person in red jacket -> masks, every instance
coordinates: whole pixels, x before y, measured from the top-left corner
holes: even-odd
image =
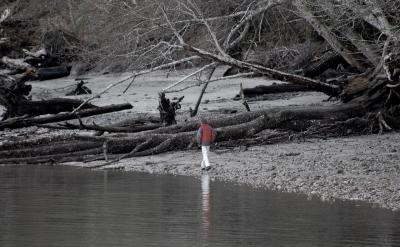
[[[197,139],[197,143],[201,146],[202,151],[203,159],[201,163],[201,169],[204,170],[210,170],[211,168],[208,157],[208,153],[210,149],[210,145],[214,142],[216,134],[212,127],[207,123],[206,119],[202,118],[201,119],[201,123],[200,127],[197,132],[196,139]]]

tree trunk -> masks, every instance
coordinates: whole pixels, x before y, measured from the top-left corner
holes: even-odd
[[[198,124],[196,120],[189,122],[145,132],[116,137],[84,137],[80,140],[75,137],[60,139],[61,142],[55,142],[49,139],[38,140],[32,141],[31,145],[27,141],[22,144],[14,145],[8,144],[0,145],[0,153],[4,158],[0,159],[0,163],[18,163],[22,162],[26,163],[76,161],[83,160],[88,155],[103,159],[103,143],[107,141],[107,147],[108,157],[116,159],[138,156],[150,155],[175,150],[183,150],[188,148],[193,141]],[[236,140],[251,138],[258,133],[265,129],[274,129],[291,128],[290,121],[298,121],[313,120],[309,122],[312,123],[320,122],[314,120],[324,120],[330,122],[344,120],[358,116],[362,116],[365,112],[364,109],[354,105],[345,105],[347,106],[312,107],[276,108],[263,111],[252,112],[248,112],[228,117],[223,117],[217,116],[209,121],[216,131],[216,142],[220,143],[224,143]],[[52,145],[53,151],[44,151],[46,145]],[[23,158],[26,155],[30,157]]]
[[[260,96],[267,94],[275,94],[291,92],[299,92],[314,91],[309,88],[301,85],[292,84],[288,84],[287,83],[283,84],[275,84],[266,86],[262,85],[257,86],[252,88],[243,88],[243,94],[245,98],[248,98]],[[240,99],[240,95],[239,94],[234,98],[238,100]]]
[[[37,73],[38,75],[39,80],[47,80],[60,78],[64,77],[69,76],[70,72],[70,68],[69,68],[66,66],[55,66],[57,67],[40,68]]]
[[[201,102],[202,99],[205,92],[207,88],[211,78],[215,71],[216,67],[217,66],[213,66],[207,77],[207,81],[204,85],[202,89],[198,99],[195,106],[194,110],[191,110],[190,108],[190,116],[193,117],[197,115],[199,106],[200,106]]]
[[[313,90],[321,92],[331,96],[337,96],[340,92],[339,87],[305,77],[284,72],[272,69],[259,65],[241,61],[229,57],[217,55],[185,44],[184,45],[187,49],[204,58],[208,58],[221,63],[245,69],[268,76],[274,79],[280,80],[286,82],[305,86]]]
[[[347,64],[347,62],[337,53],[333,51],[330,51],[326,52],[321,56],[319,58],[316,62],[312,62],[305,67],[304,72],[304,76],[312,78],[319,76],[329,68],[336,69],[339,64]]]
[[[52,98],[54,99],[38,101],[23,100],[19,102],[13,106],[14,111],[13,114],[15,116],[22,116],[27,115],[31,117],[42,115],[51,114],[57,114],[61,112],[70,112],[80,105],[83,101],[77,99],[57,98]],[[87,104],[82,108],[85,109],[96,108],[96,106],[91,104]]]
[[[112,105],[94,108],[82,110],[78,112],[74,113],[69,112],[65,113],[60,113],[55,115],[44,117],[22,118],[14,118],[3,121],[0,121],[0,130],[4,130],[6,128],[21,128],[41,124],[63,121],[67,120],[76,119],[80,117],[84,117],[102,114],[118,111],[124,110],[133,108],[131,107],[133,106],[127,103],[126,104]]]
[[[300,12],[301,16],[325,39],[333,49],[345,59],[348,64],[354,67],[361,72],[362,72],[366,69],[362,64],[358,62],[356,58],[352,56],[353,53],[346,48],[340,41],[333,36],[327,26],[320,22],[314,15],[307,7],[303,2],[303,0],[296,0],[295,3],[296,6]]]
[[[183,99],[183,97],[182,97],[175,102],[171,102],[170,100],[165,97],[165,93],[161,92],[160,94],[159,92],[159,104],[158,109],[160,113],[160,117],[161,123],[165,124],[166,126],[176,124],[175,115],[176,117],[176,110],[180,109],[181,108],[180,103]]]

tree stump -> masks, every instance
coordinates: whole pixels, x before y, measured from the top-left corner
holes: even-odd
[[[165,125],[165,126],[172,125],[177,123],[175,118],[176,116],[176,110],[180,109],[181,107],[180,102],[183,100],[184,96],[180,97],[176,102],[172,102],[167,98],[165,97],[165,93],[161,92],[160,94],[159,92],[159,104],[158,109],[160,113],[160,117],[161,123]]]

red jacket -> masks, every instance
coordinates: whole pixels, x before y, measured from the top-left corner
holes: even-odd
[[[201,125],[197,132],[197,141],[199,145],[204,146],[208,146],[212,144],[215,139],[215,133],[211,126],[207,124],[201,124]]]

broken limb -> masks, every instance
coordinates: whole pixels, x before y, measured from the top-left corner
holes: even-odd
[[[167,87],[162,90],[164,92],[176,86],[190,78],[206,70],[206,69],[213,68],[215,67],[215,63],[211,63],[207,65],[206,65],[192,73],[186,76],[178,81]],[[214,70],[216,69],[211,69]]]
[[[193,117],[197,115],[198,109],[201,103],[201,101],[205,92],[207,88],[211,78],[214,72],[215,72],[216,66],[214,66],[209,73],[209,75],[207,77],[206,82],[203,87],[201,92],[196,103],[194,110],[193,111],[190,107],[190,116]]]
[[[55,128],[59,127],[65,129],[78,129],[91,130],[104,132],[106,131],[112,133],[133,133],[156,129],[162,127],[162,125],[160,124],[146,124],[134,126],[126,127],[115,127],[111,125],[109,126],[100,126],[95,123],[94,121],[92,125],[86,124],[84,124],[81,120],[79,124],[74,124],[67,122],[63,124],[59,124],[58,126],[54,126]],[[45,127],[47,126],[42,126]],[[50,128],[52,127],[51,125]]]

